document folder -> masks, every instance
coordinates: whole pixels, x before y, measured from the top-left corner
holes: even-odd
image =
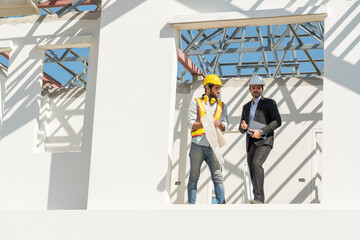
[[[253,134],[253,132],[250,132],[250,128],[252,130],[258,130],[266,126],[266,125],[256,121],[252,120],[250,120],[250,121],[247,132],[249,134],[252,136]]]

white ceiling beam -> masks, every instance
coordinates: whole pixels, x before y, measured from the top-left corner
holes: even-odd
[[[256,26],[270,25],[289,24],[324,21],[327,16],[327,11],[326,6],[322,5],[320,6],[314,6],[306,8],[302,8],[294,10],[290,9],[277,9],[267,10],[245,11],[233,12],[211,13],[188,15],[179,15],[170,20],[169,24],[180,30],[202,29],[215,28],[228,28],[233,27]]]
[[[17,16],[29,15],[40,14],[40,12],[36,5],[30,0],[2,0],[0,6],[0,17]]]

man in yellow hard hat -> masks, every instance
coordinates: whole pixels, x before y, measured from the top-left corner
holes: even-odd
[[[206,101],[210,101],[210,107],[214,116],[214,126],[222,131],[226,130],[228,126],[228,120],[226,104],[219,100],[220,89],[222,85],[220,78],[215,74],[209,74],[204,80],[203,85],[206,92],[202,96],[193,100],[190,105],[188,113],[188,120],[187,122],[188,126],[191,130],[192,141],[189,155],[190,157],[190,173],[188,187],[188,204],[196,204],[197,183],[200,175],[201,166],[204,160],[210,169],[211,177],[214,184],[214,188],[217,202],[219,204],[225,204],[225,198],[223,180],[221,165],[214,156],[212,148],[206,138],[204,129],[201,120],[205,113],[204,105]]]
[[[247,160],[253,188],[254,199],[249,202],[252,204],[261,204],[265,202],[264,187],[264,170],[262,166],[273,147],[274,137],[274,130],[281,126],[282,122],[276,102],[272,99],[263,97],[262,95],[265,83],[262,77],[258,75],[253,75],[249,82],[249,90],[253,99],[243,106],[243,109],[239,127],[240,133],[246,133],[246,140]]]

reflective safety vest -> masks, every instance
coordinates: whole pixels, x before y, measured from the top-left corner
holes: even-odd
[[[194,99],[196,100],[198,108],[198,114],[199,114],[198,118],[200,123],[201,123],[201,119],[205,114],[206,113],[205,110],[203,103],[202,98],[198,98]],[[214,115],[214,119],[220,119],[223,109],[223,102],[219,100],[217,102],[217,107]],[[201,129],[193,130],[191,132],[191,136],[193,137],[200,136],[205,134],[205,132],[204,128],[199,128]]]

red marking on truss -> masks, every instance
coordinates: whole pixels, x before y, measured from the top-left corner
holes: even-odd
[[[50,82],[51,83],[53,87],[62,88],[62,84],[52,77],[46,73],[44,71],[43,77],[43,81],[48,82]],[[1,55],[8,59],[9,59],[10,53],[11,52],[0,52]]]
[[[50,82],[51,83],[53,87],[62,88],[62,84],[46,73],[44,71],[43,77],[43,81],[48,82]]]
[[[59,7],[63,7],[67,5],[73,1],[74,0],[51,0],[47,1],[37,5],[38,8],[46,8]],[[80,5],[94,5],[93,1],[87,0]]]
[[[206,77],[204,73],[201,72],[201,71],[180,49],[178,49],[178,61],[193,75],[201,75],[205,77]]]
[[[9,57],[10,53],[8,52],[0,52],[0,55],[4,56],[5,58],[9,59]]]

